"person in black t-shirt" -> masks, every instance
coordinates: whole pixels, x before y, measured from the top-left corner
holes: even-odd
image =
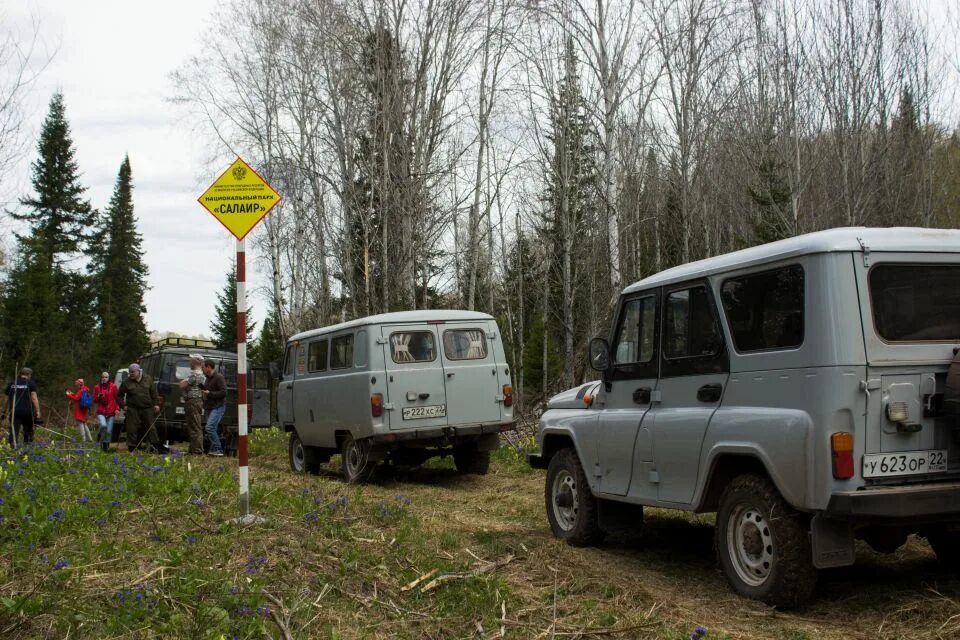
[[[7,438],[12,446],[19,442],[16,437],[18,432],[22,427],[22,443],[27,444],[33,442],[34,423],[39,423],[41,416],[36,384],[32,379],[32,372],[30,368],[25,367],[20,370],[20,374],[16,381],[7,385],[6,394],[8,398],[7,413],[10,424],[10,431]]]

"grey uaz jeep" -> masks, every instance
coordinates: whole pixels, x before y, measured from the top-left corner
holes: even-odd
[[[575,546],[596,543],[615,528],[640,526],[643,505],[717,513],[716,546],[721,568],[736,592],[782,607],[798,606],[812,596],[818,569],[853,564],[855,537],[884,553],[896,550],[912,532],[927,537],[941,563],[960,567],[960,361],[951,367],[960,338],[960,230],[846,228],[814,233],[676,267],[643,280],[623,290],[608,338],[591,341],[590,362],[603,378],[552,397],[539,425],[540,453],[529,458],[533,466],[548,469],[545,491],[547,517],[554,534]]]

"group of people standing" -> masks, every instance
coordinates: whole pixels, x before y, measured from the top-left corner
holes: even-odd
[[[89,412],[94,409],[100,428],[95,439],[103,451],[107,451],[113,438],[116,414],[122,409],[125,417],[127,449],[131,451],[139,449],[161,453],[167,452],[167,447],[160,443],[156,424],[161,408],[161,400],[152,378],[138,363],[129,365],[127,378],[118,386],[111,380],[109,372],[102,372],[92,391],[81,377],[75,380],[75,390],[64,393],[72,405],[72,417],[79,430],[82,441],[95,441],[88,425]],[[224,414],[227,389],[223,375],[216,371],[216,362],[198,355],[190,355],[191,371],[179,384],[184,398],[191,454],[203,454],[202,411],[207,413],[206,432],[210,442],[210,456],[224,456],[218,430]],[[16,381],[7,386],[9,429],[8,440],[12,446],[31,443],[34,437],[34,426],[42,423],[37,387],[30,368],[23,367]]]

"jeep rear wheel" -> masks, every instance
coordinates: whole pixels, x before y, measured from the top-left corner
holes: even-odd
[[[362,484],[368,482],[372,477],[375,471],[377,462],[370,460],[370,441],[366,439],[357,440],[347,433],[341,444],[341,467],[346,481],[351,484]]]
[[[767,479],[752,475],[743,475],[733,479],[722,494],[716,522],[716,545],[720,566],[734,590],[747,597],[761,600],[780,608],[795,608],[805,603],[812,595],[816,580],[816,571],[813,566],[807,519],[788,505],[776,489]]]
[[[597,501],[590,491],[588,483],[575,451],[568,448],[558,452],[551,458],[548,468],[545,487],[545,499],[547,515],[553,534],[573,546],[586,546],[599,543],[605,535],[598,525]]]
[[[458,446],[454,448],[453,457],[456,469],[460,473],[467,474],[486,475],[489,469],[490,459],[490,451],[478,451],[475,444]]]
[[[960,570],[960,533],[943,529],[937,529],[927,533],[926,536],[936,556],[938,563],[950,571],[956,571]]]

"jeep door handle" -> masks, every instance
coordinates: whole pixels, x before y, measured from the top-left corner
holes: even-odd
[[[456,372],[448,372],[447,374],[446,372],[446,377],[449,378],[450,378],[454,377],[455,373]]]
[[[293,385],[293,383],[290,383],[286,384],[286,389],[292,389]]]
[[[698,401],[711,403],[720,400],[722,393],[722,385],[718,383],[713,383],[711,384],[707,384],[702,386],[698,389],[697,396]]]
[[[633,393],[633,401],[637,404],[643,405],[650,404],[652,392],[652,389],[648,387],[637,388]]]

